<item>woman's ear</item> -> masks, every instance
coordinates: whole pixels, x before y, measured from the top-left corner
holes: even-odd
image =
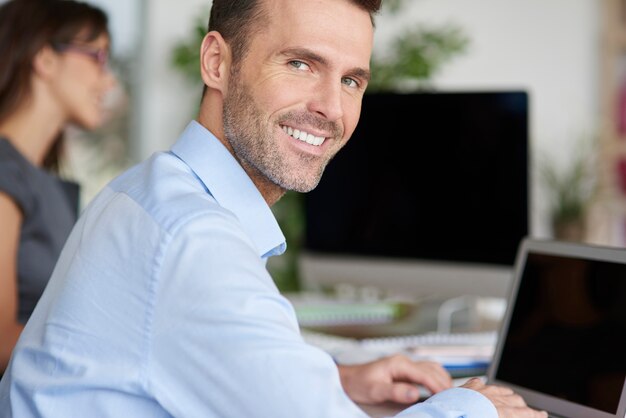
[[[57,52],[53,50],[51,46],[44,46],[38,51],[34,57],[33,62],[33,70],[34,74],[44,79],[48,79],[53,76],[58,66],[59,57]]]
[[[201,48],[201,54],[200,58],[201,64],[201,75],[204,82],[208,89],[212,89],[220,91],[222,95],[226,95],[232,58],[230,48],[219,32],[211,31],[204,37]]]

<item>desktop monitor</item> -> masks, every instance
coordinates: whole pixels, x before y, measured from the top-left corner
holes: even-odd
[[[521,91],[492,92],[427,92],[407,94],[383,93],[366,94],[363,100],[360,122],[348,144],[329,164],[317,188],[305,196],[305,240],[300,262],[302,280],[305,288],[318,288],[343,283],[375,287],[395,293],[448,297],[467,295],[504,297],[508,291],[517,247],[529,230],[528,166],[528,95]]]

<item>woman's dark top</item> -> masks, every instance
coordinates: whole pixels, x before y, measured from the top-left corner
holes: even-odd
[[[0,138],[0,191],[11,197],[20,209],[23,217],[20,234],[17,264],[17,274],[19,298],[18,320],[23,324],[28,320],[50,277],[65,242],[76,220],[78,207],[78,184],[66,182],[40,168],[33,165],[22,155],[6,139]]]

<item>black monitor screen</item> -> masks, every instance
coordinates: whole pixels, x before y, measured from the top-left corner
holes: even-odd
[[[329,254],[414,258],[428,260],[513,265],[518,244],[528,232],[528,95],[523,92],[404,93],[403,94],[381,93],[365,95],[359,124],[348,144],[328,166],[318,187],[305,196],[306,220],[305,247],[308,251]]]

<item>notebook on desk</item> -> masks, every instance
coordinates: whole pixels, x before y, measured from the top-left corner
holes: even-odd
[[[548,411],[551,416],[571,418],[624,418],[626,411],[626,250],[548,241],[525,240],[520,247],[516,262],[513,285],[492,363],[488,372],[489,383],[511,387],[522,396],[530,406]]]

